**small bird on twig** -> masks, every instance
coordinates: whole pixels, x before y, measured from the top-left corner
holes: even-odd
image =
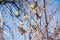
[[[16,17],[18,18],[20,15],[21,14],[17,11],[15,14]]]

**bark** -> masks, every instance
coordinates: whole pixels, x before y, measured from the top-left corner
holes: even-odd
[[[4,40],[4,24],[2,19],[2,15],[0,13],[1,19],[0,17],[1,21],[1,27],[2,27],[0,31],[2,38],[0,40]]]
[[[43,10],[45,14],[46,26],[45,25],[46,31],[47,40],[50,40],[48,35],[48,31],[47,26],[48,28],[47,16],[45,4],[45,0],[41,1],[43,2]]]

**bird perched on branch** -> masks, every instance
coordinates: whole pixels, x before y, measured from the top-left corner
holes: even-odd
[[[28,16],[24,15],[23,18],[26,19],[27,17]]]
[[[26,29],[25,31],[22,27],[18,27],[19,30],[22,35],[26,33]]]
[[[36,1],[34,5],[31,4],[30,7],[32,10],[36,8],[38,6]]]
[[[15,16],[18,18],[20,15],[21,14],[17,11],[16,10]]]
[[[30,7],[33,11],[34,7],[35,9],[34,5],[31,4]]]
[[[32,27],[36,32],[38,28],[38,26],[36,25],[32,25]]]

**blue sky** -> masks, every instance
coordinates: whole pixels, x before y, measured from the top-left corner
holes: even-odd
[[[14,8],[15,7],[10,4],[6,4],[12,6],[8,8],[12,8],[12,11],[14,12],[12,12],[14,16],[14,17],[13,18],[10,14],[10,11],[8,10],[9,9],[4,6],[5,5],[0,5],[0,7],[2,10],[0,10],[1,14],[4,16],[5,11],[4,13],[5,10],[6,12],[7,17],[4,22],[7,24],[5,25],[8,25],[11,29],[13,32],[12,33],[14,37],[12,37],[12,40],[24,40],[24,38],[19,31],[17,27],[17,26],[21,27],[23,27],[26,31],[27,30],[28,33],[28,29],[29,25],[26,25],[28,22],[28,21],[22,18],[24,15],[24,13],[22,12],[20,12],[21,16],[20,17],[19,15],[19,20],[18,17],[17,19],[14,14],[15,14],[17,10]],[[54,16],[51,22],[48,27],[49,30],[52,34],[54,32],[53,28],[52,28],[54,24],[54,23],[57,19],[60,20],[60,15],[60,11],[58,11]],[[5,40],[11,40],[10,37],[10,29],[9,29],[4,25],[5,28],[4,29],[5,37],[4,35]],[[58,0],[52,4],[53,9],[55,10],[58,6],[60,4],[60,0]],[[45,21],[44,17],[44,13],[41,14],[43,15],[41,21],[42,22],[41,25],[43,27],[45,23],[44,19]],[[31,11],[30,10],[29,6],[26,7],[27,6],[24,6],[26,9],[27,12]],[[19,21],[20,18],[21,20],[22,19],[25,25],[24,25],[22,26],[20,24],[20,19]],[[28,35],[30,34],[26,33],[26,40],[29,40]],[[32,20],[31,20],[31,24],[37,24]],[[40,2],[37,4],[40,6],[42,6],[42,3]],[[50,10],[50,6],[48,6],[48,10]],[[4,21],[4,17],[2,17],[3,19]],[[60,23],[60,22],[59,20],[59,25]],[[16,24],[13,23],[16,22]],[[3,10],[3,12],[1,11]],[[53,20],[54,18],[54,22]],[[30,1],[31,1],[32,0],[30,0]],[[33,2],[32,1],[32,3],[33,3]],[[28,7],[29,8],[27,8],[27,7]],[[35,17],[35,16],[34,15],[34,17]],[[16,21],[13,21],[14,20]]]

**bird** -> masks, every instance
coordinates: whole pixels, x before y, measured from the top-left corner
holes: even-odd
[[[21,31],[24,29],[22,27],[18,27],[20,32]]]
[[[38,26],[36,25],[32,25],[32,27],[36,32],[38,28]]]
[[[32,4],[31,3],[30,8],[33,10],[34,9],[34,5]]]
[[[18,18],[20,15],[21,14],[17,11],[16,10],[15,16]]]
[[[24,15],[23,18],[26,19],[27,17],[28,16]]]
[[[19,30],[22,35],[26,33],[26,29],[25,31],[22,27],[18,27]]]
[[[34,5],[32,4],[31,3],[30,7],[32,10],[36,8],[38,5],[37,4],[37,0]]]

